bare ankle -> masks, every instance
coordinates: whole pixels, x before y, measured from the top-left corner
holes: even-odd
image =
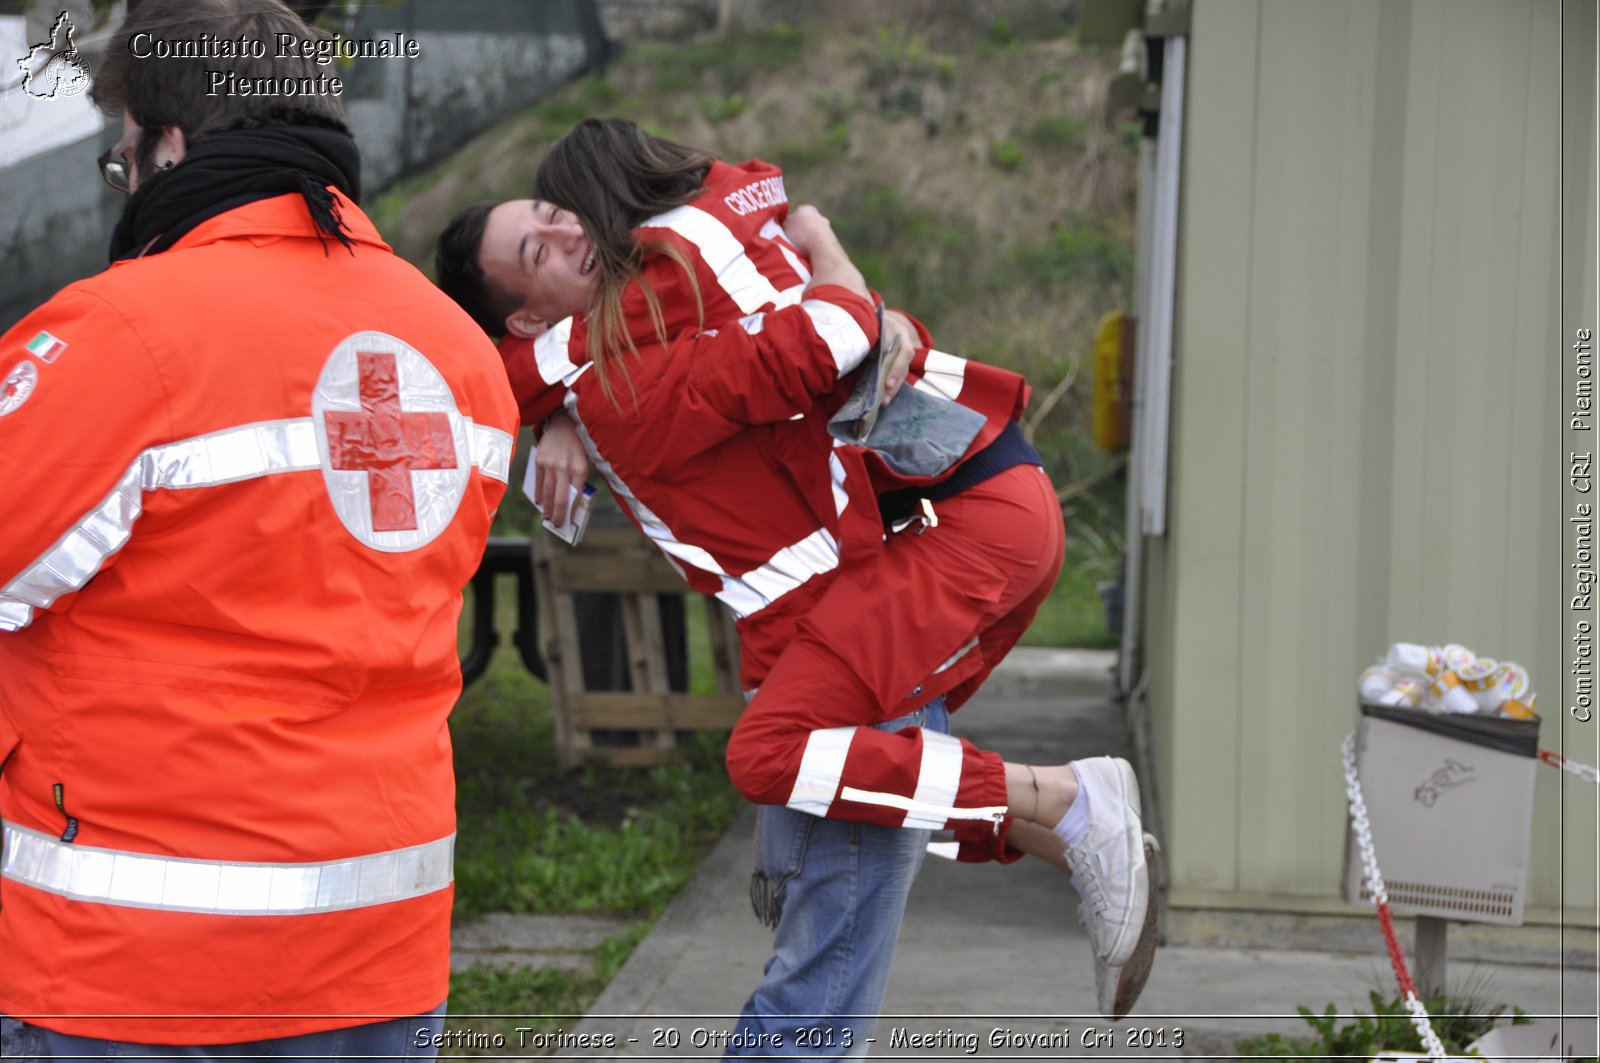
[[[1062,819],[1078,795],[1078,779],[1068,764],[1039,769],[1041,788],[1040,819],[1035,820],[1045,826],[1055,827]]]
[[[1006,763],[1006,773],[1009,811],[1013,817],[1048,828],[1054,827],[1062,818],[1076,797],[1078,788],[1076,775],[1068,765],[1044,766]]]

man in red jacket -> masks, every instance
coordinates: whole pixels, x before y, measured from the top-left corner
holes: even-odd
[[[447,716],[461,689],[455,642],[461,589],[477,566],[508,472],[517,415],[497,353],[463,312],[388,248],[359,208],[359,158],[337,97],[210,94],[208,69],[245,79],[317,77],[314,58],[278,58],[285,35],[307,49],[324,39],[276,0],[145,0],[115,35],[94,93],[102,108],[122,112],[123,138],[101,163],[108,182],[130,194],[112,240],[110,269],[61,291],[0,338],[0,378],[19,383],[0,404],[0,493],[8,500],[0,553],[0,1054],[9,1059],[152,1054],[399,1058],[433,1054],[448,989],[455,797]],[[266,57],[139,58],[201,37],[261,43]]]

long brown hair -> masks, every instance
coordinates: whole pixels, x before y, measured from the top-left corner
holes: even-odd
[[[688,274],[702,325],[705,313],[692,265],[677,247],[657,239],[635,240],[632,230],[651,217],[697,198],[715,158],[712,154],[648,134],[632,121],[620,119],[585,119],[555,143],[535,175],[533,197],[575,213],[595,253],[598,290],[589,316],[588,353],[608,397],[613,397],[607,364],[626,350],[638,354],[621,306],[623,293],[639,276],[646,256],[663,253]],[[658,338],[664,346],[668,340],[658,298],[647,283],[640,284]]]

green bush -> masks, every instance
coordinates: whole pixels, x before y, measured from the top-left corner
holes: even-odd
[[[581,83],[579,89],[584,99],[592,110],[614,107],[621,98],[621,91],[615,84],[602,74],[585,78]]]
[[[912,31],[903,21],[877,26],[874,43],[868,45],[866,83],[869,87],[882,89],[898,79],[922,80],[931,77],[945,84],[957,68],[954,59],[934,52],[926,35]]]
[[[979,38],[979,49],[985,51],[998,51],[1015,50],[1019,43],[1017,33],[1011,22],[1001,15],[990,21]]]
[[[526,680],[541,696],[525,691],[508,698],[503,676],[493,672],[467,691],[451,725],[457,753],[459,819],[456,868],[456,917],[491,911],[537,914],[566,912],[655,916],[692,875],[700,859],[742,806],[722,767],[722,737],[701,733],[684,760],[645,771],[607,768],[562,769],[556,761],[546,713],[535,710],[549,696],[533,679]]]
[[[1017,170],[1025,163],[1026,159],[1021,147],[1014,141],[1009,139],[991,142],[989,152],[990,163],[1003,171],[1009,172]]]
[[[737,24],[722,36],[703,35],[684,42],[664,43],[641,41],[630,46],[642,67],[652,71],[655,91],[663,95],[713,86],[724,95],[742,92],[759,73],[787,66],[800,58],[806,50],[807,38],[802,30],[790,24],[777,23],[769,26],[751,27]]]
[[[859,112],[864,105],[861,96],[853,91],[841,89],[813,94],[812,102],[824,116],[827,125],[831,127],[843,122],[846,118]]]
[[[979,265],[986,248],[968,222],[945,216],[910,201],[895,186],[866,180],[846,190],[830,216],[836,231],[870,286],[882,292],[892,304],[910,308],[939,336],[942,316],[947,310],[959,310],[963,303],[1003,280]]]
[[[745,99],[739,92],[724,96],[701,96],[699,103],[701,112],[708,122],[716,124],[738,117],[745,109]]]
[[[1398,995],[1385,1000],[1375,989],[1368,994],[1374,1014],[1350,1016],[1352,1021],[1342,1024],[1332,1002],[1320,1015],[1301,1005],[1297,1010],[1314,1032],[1313,1038],[1297,1039],[1274,1033],[1241,1042],[1237,1047],[1238,1056],[1287,1060],[1321,1060],[1331,1058],[1369,1059],[1380,1052],[1422,1053],[1421,1039]],[[1464,1054],[1466,1046],[1491,1030],[1506,1010],[1505,1004],[1486,1009],[1480,1001],[1439,995],[1424,1001],[1433,1029],[1448,1054]],[[1517,1007],[1510,1023],[1523,1024],[1528,1021]]]
[[[1081,150],[1085,138],[1084,123],[1069,113],[1059,113],[1040,117],[1027,129],[1026,138],[1029,143],[1045,151],[1061,156],[1071,155]]]
[[[1139,120],[1133,120],[1120,123],[1117,128],[1118,138],[1124,150],[1134,155],[1139,151],[1143,136],[1143,122]]]
[[[802,57],[809,43],[805,32],[796,26],[781,21],[752,30],[748,39],[753,61],[759,65],[767,67],[792,63]]]
[[[1080,284],[1088,280],[1104,284],[1128,284],[1132,278],[1134,264],[1132,252],[1125,241],[1092,219],[1076,219],[1055,229],[1050,240],[1042,245],[1022,246],[1017,251],[1017,264],[1037,287],[1046,289],[1066,284]]]

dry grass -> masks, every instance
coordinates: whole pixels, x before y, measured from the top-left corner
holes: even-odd
[[[842,134],[843,152],[820,165],[791,167],[790,195],[837,212],[863,184],[884,184],[913,204],[1003,250],[1038,237],[1078,216],[1114,219],[1131,214],[1135,159],[1119,129],[1106,126],[1104,92],[1114,61],[1105,51],[1082,49],[1066,35],[984,48],[983,34],[997,16],[1022,25],[1040,22],[1053,8],[1034,2],[951,3],[947,0],[875,0],[874,4],[821,0],[796,8],[800,51],[789,63],[742,64],[732,78],[714,60],[759,46],[772,27],[736,28],[723,38],[666,45],[635,41],[607,73],[604,85],[576,83],[548,102],[480,134],[446,164],[401,185],[405,204],[380,207],[385,234],[405,257],[421,264],[431,256],[431,241],[454,210],[475,200],[526,195],[536,168],[553,137],[583,114],[628,116],[661,133],[735,159],[781,155],[786,145],[815,145]],[[1028,133],[1042,117],[1066,115],[1082,130],[1082,140],[1067,154],[1032,145]],[[1002,140],[1021,144],[1026,160],[1016,171],[999,173],[989,161],[991,145]],[[723,115],[711,103],[738,95],[735,112]]]

